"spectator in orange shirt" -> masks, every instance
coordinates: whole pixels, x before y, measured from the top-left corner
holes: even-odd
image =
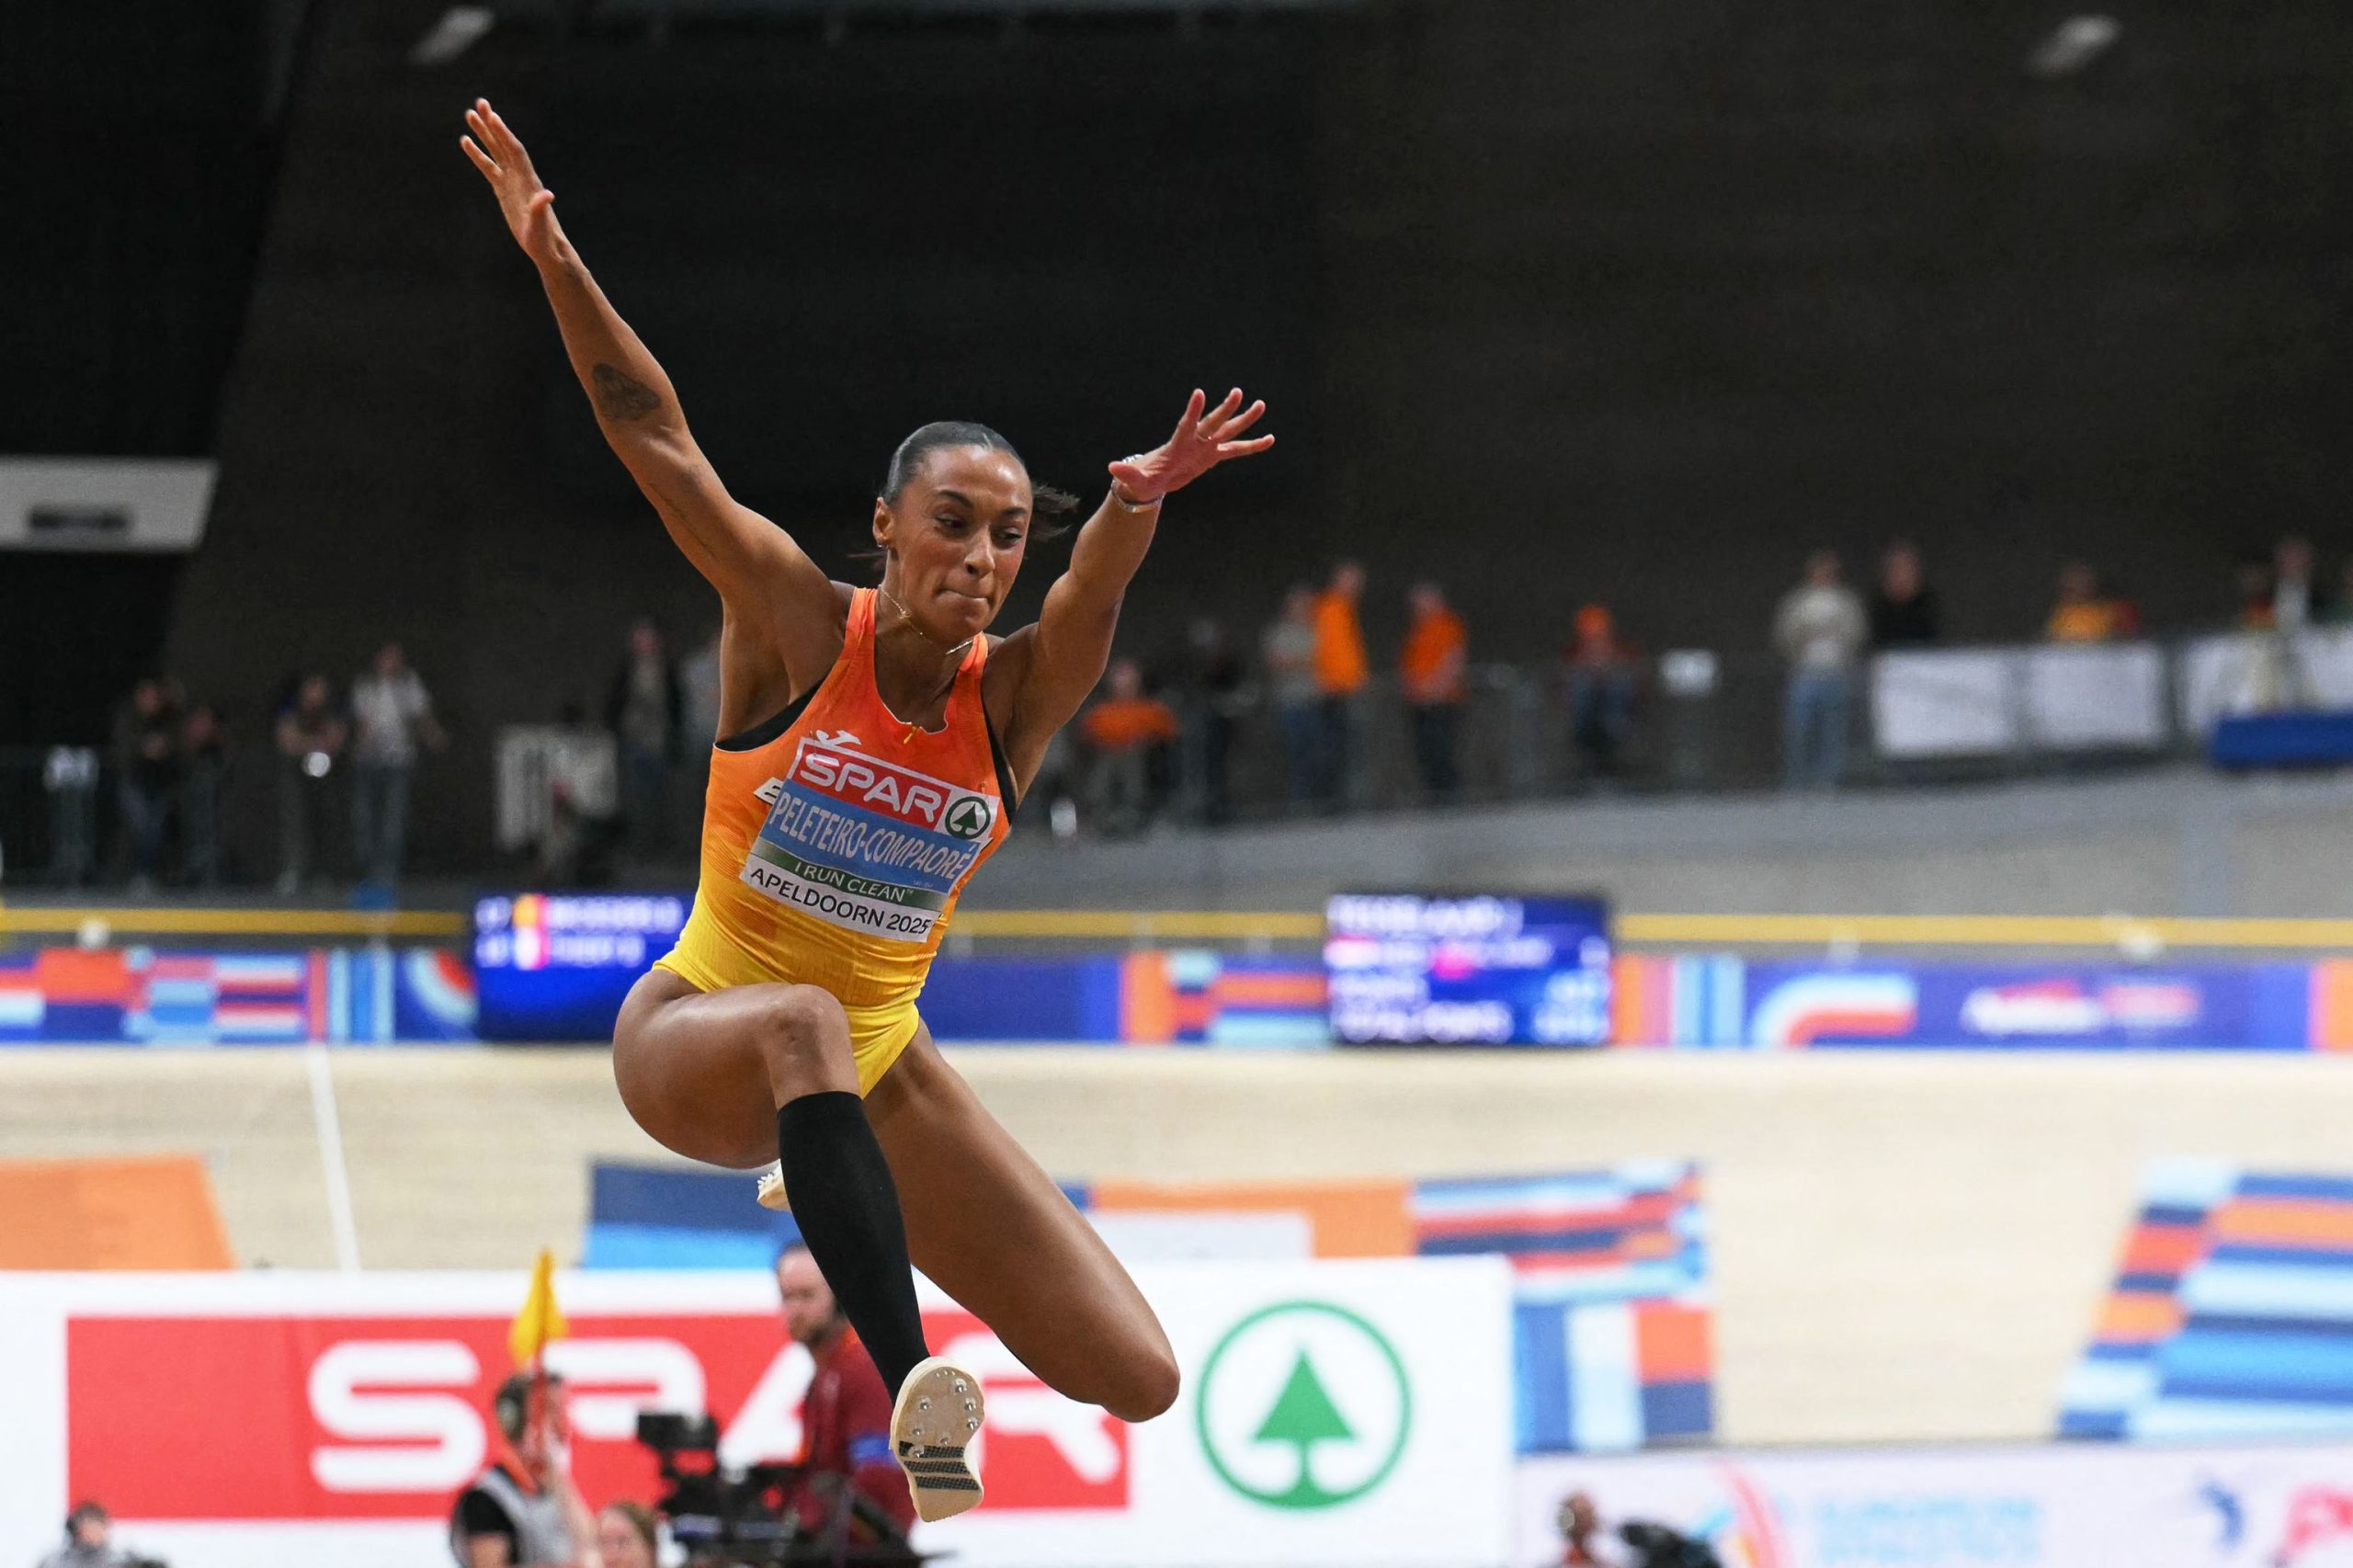
[[[2127,639],[2138,634],[2140,625],[2136,608],[2127,600],[2102,593],[2096,572],[2087,562],[2070,562],[2061,571],[2057,597],[2046,626],[2047,640],[2064,642],[2097,642]]]
[[[1616,634],[1613,613],[1601,603],[1582,605],[1574,617],[1573,640],[1564,653],[1571,746],[1592,777],[1606,778],[1617,774],[1620,752],[1631,736],[1638,687],[1638,666],[1631,650]]]
[[[1356,752],[1357,704],[1369,678],[1369,662],[1357,611],[1366,579],[1360,563],[1350,561],[1335,567],[1325,591],[1317,597],[1314,610],[1315,675],[1324,715],[1318,794],[1325,807],[1336,810],[1345,801],[1361,795],[1361,783],[1351,775],[1350,763]]]
[[[1410,623],[1399,657],[1401,687],[1410,713],[1416,764],[1427,798],[1437,802],[1451,801],[1458,793],[1457,733],[1465,690],[1467,635],[1463,621],[1436,584],[1425,580],[1413,585],[1408,595]]]
[[[1149,821],[1153,752],[1175,740],[1179,733],[1176,716],[1166,704],[1145,693],[1141,669],[1132,658],[1115,661],[1108,672],[1106,693],[1079,718],[1079,728],[1094,755],[1091,778],[1093,804],[1098,826],[1106,835],[1121,836],[1142,832]]]

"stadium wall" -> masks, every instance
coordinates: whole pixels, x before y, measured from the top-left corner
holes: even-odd
[[[2342,96],[2353,17],[2323,0],[2295,0],[2243,27],[2188,13],[2138,20],[2105,68],[2063,88],[2032,81],[2019,64],[2050,18],[2021,0],[1865,22],[1823,0],[1738,19],[1640,6],[1472,0],[1169,35],[1154,28],[857,30],[837,49],[810,32],[573,36],[502,26],[449,74],[404,68],[415,13],[388,3],[323,11],[300,91],[251,321],[224,403],[213,532],[182,585],[166,653],[183,677],[253,727],[293,667],[349,674],[380,638],[404,637],[460,729],[459,754],[427,769],[417,858],[444,865],[483,847],[483,728],[595,700],[628,617],[648,610],[695,642],[713,607],[598,443],[529,275],[451,143],[461,101],[487,91],[534,141],[585,256],[675,372],[720,472],[846,576],[890,445],[925,418],[978,415],[1011,432],[1042,476],[1090,490],[1104,459],[1157,433],[1177,392],[1209,377],[1262,390],[1278,412],[1281,455],[1188,499],[1128,610],[1131,650],[1162,649],[1204,608],[1253,628],[1290,580],[1352,554],[1372,566],[1371,638],[1390,648],[1406,581],[1434,573],[1464,602],[1481,656],[1549,655],[1582,600],[1609,601],[1636,644],[1764,655],[1772,597],[1816,542],[1862,557],[1896,534],[1921,541],[1956,636],[2012,637],[2039,625],[2061,560],[2091,558],[2161,626],[2230,614],[2230,558],[2295,527],[2325,535],[2347,491],[2348,312],[2313,281],[2353,246],[2341,138],[2306,133]],[[1777,722],[1768,667],[1727,719],[1755,754]],[[698,128],[737,127],[715,162]],[[989,171],[1024,170],[1013,205]]]
[[[1833,914],[2336,916],[2346,912],[2338,867],[2353,862],[2353,785],[2333,776],[2234,780],[2185,771],[2122,781],[2076,780],[1793,797],[1588,800],[1420,814],[1406,834],[1394,817],[1257,826],[1131,842],[1061,843],[1017,833],[976,884],[968,907],[1311,908],[1336,890],[1428,887],[1598,891],[1622,911],[1745,914]]]

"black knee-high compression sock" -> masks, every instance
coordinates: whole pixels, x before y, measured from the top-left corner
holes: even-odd
[[[778,1112],[780,1165],[786,1195],[813,1258],[894,1397],[914,1367],[927,1356],[903,1221],[893,1179],[858,1095],[842,1090],[807,1094],[787,1102]]]

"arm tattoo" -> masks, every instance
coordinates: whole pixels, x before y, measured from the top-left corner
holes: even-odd
[[[593,400],[599,416],[621,422],[634,422],[658,412],[663,400],[652,390],[610,364],[598,363],[593,369]]]

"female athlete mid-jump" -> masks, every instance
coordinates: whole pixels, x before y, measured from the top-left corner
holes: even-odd
[[[1149,546],[1165,498],[1223,461],[1265,450],[1272,437],[1244,437],[1265,410],[1235,391],[1212,409],[1196,390],[1173,436],[1155,450],[1109,464],[1108,496],[1082,528],[1035,624],[988,637],[1042,514],[1073,503],[1036,486],[1005,437],[977,424],[927,424],[899,445],[871,513],[882,578],[871,590],[832,582],[786,533],[731,498],[691,437],[671,382],[588,275],[519,141],[485,100],[475,103],[460,147],[493,187],[513,236],[538,268],[570,359],[610,445],[723,605],[720,733],[711,759],[697,901],[676,947],[631,990],[614,1029],[614,1068],[622,1101],[647,1133],[683,1156],[746,1170],[778,1158],[782,1187],[814,1258],[896,1398],[892,1438],[924,1519],[947,1517],[981,1499],[967,1453],[983,1414],[977,1378],[927,1353],[910,1266],[978,1315],[1048,1385],[1131,1421],[1156,1416],[1175,1400],[1178,1373],[1168,1342],[1142,1294],[1090,1227],[941,1057],[915,1008],[927,970],[961,888],[1007,832],[1007,813],[1104,671],[1123,597]]]

